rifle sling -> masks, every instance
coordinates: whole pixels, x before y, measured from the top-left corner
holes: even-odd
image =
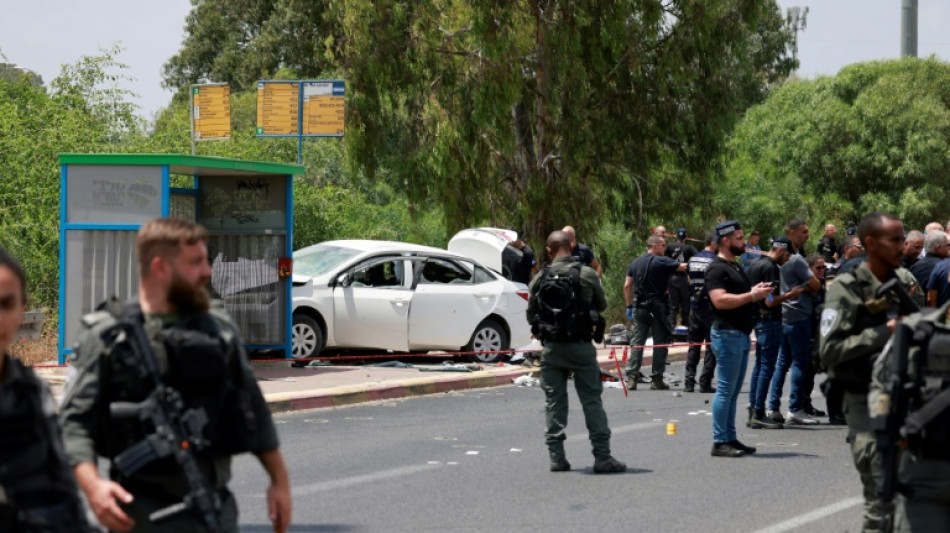
[[[950,407],[950,388],[944,390],[925,404],[924,406],[907,417],[903,426],[900,431],[901,435],[906,437],[920,434],[925,426]]]

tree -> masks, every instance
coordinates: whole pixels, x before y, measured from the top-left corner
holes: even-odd
[[[906,59],[856,64],[844,68],[835,76],[790,83],[773,93],[764,103],[750,110],[729,142],[724,174],[714,201],[718,209],[730,216],[774,227],[791,216],[800,216],[819,225],[827,220],[854,225],[866,211],[887,210],[902,218],[908,227],[922,227],[931,220],[945,220],[950,214],[944,202],[945,177],[950,171],[950,66],[935,59]]]

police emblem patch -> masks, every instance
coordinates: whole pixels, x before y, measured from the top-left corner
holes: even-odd
[[[829,333],[836,322],[838,317],[838,309],[824,309],[821,315],[820,326],[820,333],[823,338]]]

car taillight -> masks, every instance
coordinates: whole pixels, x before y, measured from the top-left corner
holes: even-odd
[[[530,300],[529,299],[529,291],[527,290],[521,290],[517,291],[517,294],[526,301]]]

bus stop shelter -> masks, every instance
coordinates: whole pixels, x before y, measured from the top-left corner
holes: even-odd
[[[301,165],[249,161],[215,157],[157,154],[61,154],[59,333],[59,363],[63,363],[78,339],[81,317],[112,296],[124,301],[137,295],[138,273],[134,247],[137,230],[146,222],[157,217],[175,217],[200,223],[209,230],[209,259],[213,272],[209,289],[213,298],[222,300],[240,328],[248,349],[281,349],[289,358],[291,351],[291,292],[293,208],[293,176],[305,172]]]

